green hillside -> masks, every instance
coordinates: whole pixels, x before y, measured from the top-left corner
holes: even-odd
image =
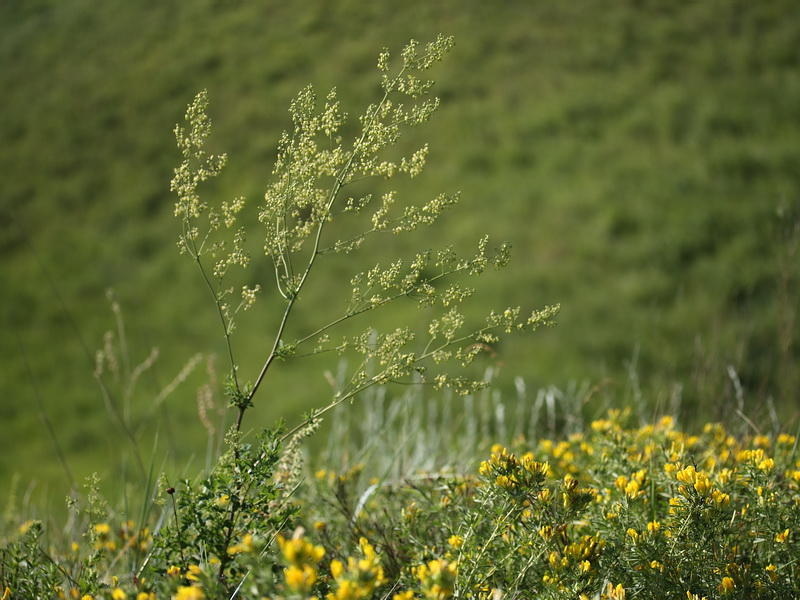
[[[441,32],[457,38],[451,57],[433,73],[443,108],[412,143],[430,142],[428,169],[407,191],[425,197],[461,189],[462,207],[420,242],[470,247],[484,233],[513,244],[512,265],[498,276],[482,279],[484,305],[522,305],[526,310],[561,302],[558,327],[498,347],[499,387],[510,395],[516,375],[530,388],[586,382],[596,387],[585,410],[640,397],[649,410],[679,411],[687,418],[721,418],[740,405],[731,373],[739,377],[744,411],[766,419],[772,406],[783,419],[797,417],[800,253],[800,8],[793,2],[584,2],[502,1],[277,2],[29,0],[0,3],[0,275],[3,334],[0,338],[0,417],[10,434],[0,459],[0,480],[19,472],[23,490],[32,477],[40,482],[34,493],[59,498],[66,483],[36,404],[49,416],[76,479],[115,467],[128,446],[94,379],[94,353],[116,321],[105,291],[112,287],[123,311],[131,366],[159,347],[157,366],[144,373],[127,405],[116,388],[120,418],[141,427],[147,456],[153,437],[182,464],[203,465],[205,430],[197,414],[196,389],[207,380],[205,358],[183,385],[155,407],[153,400],[193,355],[223,352],[211,304],[193,266],[177,253],[170,178],[180,159],[171,131],[198,90],[208,89],[215,129],[210,145],[230,156],[229,167],[206,193],[260,199],[266,187],[280,133],[289,126],[288,103],[309,82],[322,94],[336,85],[345,110],[356,116],[377,92],[376,55],[385,46],[397,52],[410,37],[426,42]],[[338,365],[317,360],[296,366],[288,362],[274,392],[256,406],[252,428],[324,403],[330,388],[323,373]],[[237,331],[245,378],[253,378],[264,356],[263,335],[273,325],[270,296]],[[350,266],[342,263],[309,297],[309,318],[333,298]],[[387,244],[389,258],[404,249]],[[263,257],[253,267],[269,270]]]

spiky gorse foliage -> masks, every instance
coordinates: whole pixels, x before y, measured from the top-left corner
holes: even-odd
[[[543,598],[553,600],[607,600],[679,598],[689,600],[783,600],[800,594],[800,464],[797,435],[737,436],[720,424],[709,424],[696,434],[680,431],[669,416],[639,427],[630,424],[631,414],[617,410],[566,437],[532,440],[518,436],[506,446],[497,443],[478,466],[455,452],[450,468],[437,471],[410,471],[400,478],[372,477],[376,467],[342,460],[365,456],[355,447],[342,448],[342,454],[295,489],[289,505],[273,475],[278,463],[277,431],[262,435],[259,443],[249,446],[230,436],[231,449],[199,486],[181,482],[173,491],[164,512],[135,523],[123,514],[112,515],[90,488],[89,506],[73,519],[62,538],[39,522],[24,522],[0,549],[0,588],[7,598],[77,598],[84,600],[286,599],[367,600]]]
[[[304,88],[290,106],[292,129],[281,136],[272,181],[257,209],[264,252],[274,266],[274,284],[285,303],[270,349],[252,385],[241,384],[231,340],[236,313],[253,305],[261,285],[242,288],[237,307],[231,304],[234,289],[224,283],[230,266],[248,267],[245,230],[237,225],[237,215],[246,204],[242,198],[212,206],[199,197],[198,185],[221,172],[227,157],[208,155],[203,149],[210,132],[206,92],[200,92],[186,112],[187,128],[176,127],[176,136],[184,157],[171,186],[178,195],[175,212],[184,224],[178,246],[196,261],[214,298],[226,337],[230,363],[229,393],[241,419],[275,359],[331,351],[357,355],[356,366],[328,406],[317,411],[312,418],[375,384],[416,381],[466,394],[486,386],[481,380],[454,373],[468,366],[481,352],[497,341],[499,333],[533,329],[551,322],[559,307],[549,307],[526,316],[513,307],[488,315],[482,324],[469,323],[461,306],[476,291],[460,282],[461,276],[478,276],[488,267],[503,268],[510,260],[507,243],[492,249],[487,235],[479,240],[473,256],[461,257],[450,247],[429,249],[352,274],[350,293],[344,297],[342,313],[294,339],[286,339],[287,326],[313,270],[327,255],[356,252],[373,235],[407,234],[432,223],[458,202],[458,194],[440,194],[420,204],[402,203],[394,189],[378,195],[359,193],[357,183],[370,178],[390,180],[399,176],[417,177],[424,169],[429,145],[425,144],[403,157],[396,147],[406,129],[425,123],[438,109],[439,99],[431,96],[433,82],[425,73],[452,48],[453,38],[441,36],[424,47],[413,41],[403,49],[396,68],[387,49],[378,59],[382,95],[364,111],[355,127],[341,108],[334,88],[320,105],[312,87]],[[403,298],[436,309],[423,334],[402,325],[385,332],[369,327],[359,334],[332,338],[337,326],[357,316],[388,306]],[[227,228],[233,235],[218,235]]]
[[[735,436],[720,424],[707,424],[697,436],[678,430],[670,416],[640,427],[631,426],[631,412],[613,410],[586,429],[561,438],[530,440],[518,436],[509,446],[495,445],[474,476],[446,471],[413,474],[404,480],[374,479],[369,465],[353,466],[340,474],[321,469],[314,478],[307,508],[300,511],[301,519],[332,555],[343,537],[366,536],[382,558],[387,579],[400,591],[394,598],[530,598],[604,600],[683,598],[691,600],[798,598],[800,575],[797,558],[800,520],[800,464],[796,435]]]

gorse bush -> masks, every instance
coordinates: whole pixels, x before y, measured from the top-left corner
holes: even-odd
[[[295,488],[290,503],[275,482],[276,432],[263,434],[261,444],[231,452],[212,475],[183,491],[167,489],[162,496],[179,498],[149,529],[128,520],[104,521],[102,503],[95,497],[82,519],[84,536],[58,546],[46,538],[41,523],[23,523],[15,540],[3,549],[3,582],[8,597],[133,598],[325,598],[329,600],[364,599],[530,598],[619,600],[627,598],[786,599],[800,593],[798,528],[800,524],[800,465],[795,435],[733,437],[721,424],[707,424],[697,436],[678,430],[670,416],[637,428],[629,424],[630,414],[615,409],[582,432],[563,438],[531,440],[519,436],[507,447],[497,444],[476,469],[411,473],[403,479],[363,479],[363,465],[355,464],[343,472],[322,468]],[[243,534],[230,541],[220,535],[232,505],[239,505]],[[218,577],[221,561],[227,561],[225,582]],[[163,525],[174,513],[178,526]]]
[[[497,445],[475,474],[438,472],[398,482],[362,482],[357,467],[341,474],[321,470],[316,475],[311,498],[300,522],[336,556],[354,550],[353,537],[363,536],[378,547],[384,571],[402,597],[445,598],[450,597],[611,598],[791,598],[798,594],[797,529],[800,519],[800,468],[796,436],[782,434],[772,439],[763,435],[737,439],[720,424],[707,424],[699,436],[678,430],[669,416],[652,425],[630,427],[630,414],[614,410],[584,431],[562,439],[529,440],[520,437],[508,448]]]
[[[211,296],[225,341],[228,365],[225,389],[236,417],[217,463],[196,479],[175,480],[138,460],[146,484],[136,522],[129,504],[112,511],[91,479],[84,499],[69,499],[70,517],[61,537],[51,535],[40,521],[23,522],[0,551],[3,598],[42,598],[175,600],[291,598],[363,599],[540,598],[783,598],[798,593],[797,533],[800,522],[800,464],[793,435],[734,439],[721,425],[709,425],[700,437],[678,432],[669,418],[639,429],[628,427],[619,411],[564,440],[531,441],[519,436],[508,448],[498,445],[476,470],[457,460],[453,469],[364,479],[357,463],[340,472],[331,464],[306,478],[300,445],[329,410],[379,385],[401,383],[468,396],[488,386],[488,379],[471,375],[470,365],[503,335],[551,324],[559,307],[547,307],[524,316],[520,307],[499,309],[477,322],[467,317],[466,303],[476,291],[461,280],[508,264],[508,245],[491,249],[488,236],[479,239],[475,253],[464,258],[448,245],[354,272],[337,317],[303,320],[304,332],[288,337],[310,281],[331,255],[362,253],[374,237],[409,234],[435,222],[457,202],[457,195],[439,195],[424,203],[401,205],[397,191],[362,192],[364,180],[419,176],[425,165],[427,144],[404,156],[399,151],[403,131],[428,121],[440,104],[430,94],[433,82],[422,76],[453,46],[450,38],[440,37],[429,45],[407,44],[394,71],[388,50],[380,54],[381,94],[351,126],[332,90],[320,107],[310,86],[291,105],[292,130],[281,137],[272,181],[256,211],[260,230],[244,225],[245,198],[213,203],[200,196],[201,184],[221,173],[227,158],[204,150],[211,131],[206,92],[197,95],[175,133],[183,158],[172,182],[181,229],[178,248],[195,263]],[[269,402],[269,375],[279,362],[327,352],[346,358],[332,398],[287,432],[283,424],[254,436],[244,435],[244,416],[256,402]],[[283,308],[259,369],[249,380],[237,360],[235,326],[240,311],[251,309],[266,286],[274,286]],[[405,298],[421,309],[427,323],[421,332],[404,323],[383,332],[372,325],[355,334],[339,329],[355,318],[394,306]],[[274,269],[268,281],[253,280],[241,287],[231,284],[233,269],[249,266],[248,240],[257,234]]]

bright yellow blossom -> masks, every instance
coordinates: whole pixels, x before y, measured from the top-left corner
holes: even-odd
[[[202,573],[201,568],[197,565],[189,565],[186,575],[187,579],[194,582],[198,582]]]
[[[228,547],[227,552],[229,555],[233,555],[241,553],[252,553],[255,549],[253,536],[248,533],[242,539],[240,543],[233,545]]]
[[[308,564],[303,564],[302,567],[295,565],[290,565],[285,572],[285,581],[288,588],[292,591],[298,594],[308,594],[317,579],[317,572],[315,568]]]
[[[771,581],[773,582],[777,581],[778,577],[777,572],[777,568],[774,564],[770,564],[764,569],[766,570]]]
[[[415,569],[415,573],[421,584],[423,593],[426,599],[431,600],[445,600],[453,595],[455,581],[458,571],[458,567],[456,563],[438,559],[430,561],[426,564],[421,565]]]
[[[662,416],[657,425],[661,429],[672,429],[674,426],[674,418],[671,416]]]
[[[700,497],[706,496],[711,489],[711,484],[707,476],[704,472],[695,470],[694,466],[690,465],[675,474],[676,479],[682,483],[692,486]],[[686,488],[682,486],[678,488],[682,494],[686,495]]]
[[[375,590],[386,582],[380,559],[375,552],[373,547],[363,536],[359,542],[359,546],[362,558],[349,557],[347,567],[339,560],[332,560],[330,566],[331,574],[336,582],[335,590],[327,595],[328,600],[357,600],[372,596]]]
[[[94,526],[94,530],[96,534],[101,535],[108,535],[111,530],[110,526],[106,523],[99,523]]]
[[[321,546],[315,546],[303,538],[303,533],[302,529],[298,529],[292,538],[287,540],[282,536],[278,534],[277,539],[283,555],[287,562],[300,566],[303,564],[317,565],[325,554],[325,549]]]
[[[656,560],[652,560],[650,564],[651,569],[656,570],[663,572],[664,568],[663,564]]]
[[[196,587],[186,586],[180,586],[173,598],[175,600],[205,600],[205,595],[202,589]]]
[[[774,459],[770,458],[765,458],[758,463],[758,469],[766,473],[767,473],[773,470],[774,466]]]
[[[730,503],[730,496],[727,494],[715,489],[712,493],[711,497],[712,501],[716,508],[721,509],[727,507]]]
[[[718,587],[719,591],[723,594],[727,594],[733,591],[735,586],[734,581],[731,577],[725,576]]]
[[[623,586],[620,584],[614,587],[612,583],[608,583],[606,588],[604,597],[610,600],[626,600],[626,592]]]
[[[640,484],[635,478],[627,483],[624,489],[626,496],[630,499],[634,499],[640,496]]]
[[[735,475],[734,471],[728,468],[723,468],[725,469],[721,469],[717,475],[717,479],[719,483],[724,484],[728,483],[733,479]]]

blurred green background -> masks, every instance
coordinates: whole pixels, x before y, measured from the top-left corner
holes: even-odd
[[[493,363],[499,388],[513,396],[513,377],[522,377],[529,388],[587,382],[613,400],[639,399],[651,411],[678,411],[688,423],[720,418],[741,406],[757,420],[773,413],[789,424],[798,415],[798,282],[800,278],[800,5],[792,1],[741,2],[356,1],[28,1],[0,3],[0,226],[2,329],[0,340],[0,417],[4,426],[0,482],[16,474],[29,499],[60,500],[68,485],[41,415],[49,417],[75,479],[135,469],[127,442],[94,381],[92,356],[116,321],[105,291],[112,287],[123,310],[131,366],[159,347],[159,360],[142,376],[127,403],[110,377],[119,414],[136,429],[146,457],[157,434],[159,452],[188,470],[203,465],[207,432],[198,414],[197,388],[207,380],[205,357],[185,383],[154,408],[154,399],[195,353],[222,353],[216,318],[197,270],[175,250],[178,230],[168,183],[180,158],[171,132],[197,91],[208,88],[214,127],[210,150],[229,153],[229,168],[205,192],[210,199],[246,195],[255,204],[264,194],[280,132],[289,127],[288,102],[311,82],[322,96],[335,85],[347,111],[355,118],[378,92],[377,55],[384,46],[397,53],[410,38],[430,41],[439,33],[456,36],[456,48],[433,73],[444,106],[431,122],[415,132],[411,144],[431,143],[427,172],[403,190],[411,201],[461,189],[463,204],[435,229],[385,246],[386,257],[447,241],[467,249],[484,233],[514,245],[510,268],[478,280],[482,307],[520,305],[527,310],[559,301],[563,306],[557,328],[503,342]],[[328,402],[330,387],[323,372],[337,370],[336,359],[284,364],[245,425],[256,430]],[[267,293],[237,331],[243,379],[253,379],[266,351],[278,304]],[[352,264],[336,263],[309,294],[300,327],[344,289]],[[271,281],[268,263],[255,259],[248,281]],[[743,390],[739,400],[730,373],[735,372]],[[584,408],[600,411],[593,394]],[[261,243],[253,233],[252,250],[257,256]]]

